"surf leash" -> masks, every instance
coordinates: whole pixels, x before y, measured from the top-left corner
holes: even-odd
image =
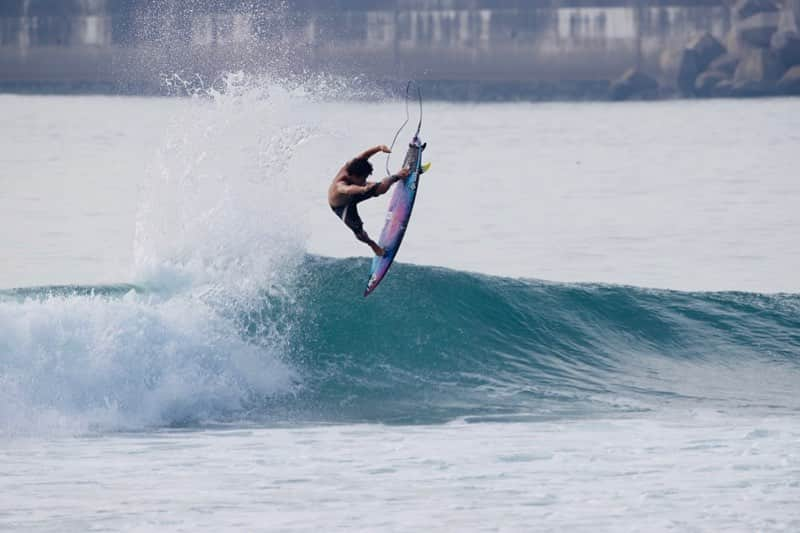
[[[410,89],[413,82],[411,79],[407,84],[405,94],[405,106],[406,116],[405,120],[395,134],[390,147],[390,152],[387,156],[386,161],[386,175],[390,176],[392,175],[389,169],[389,163],[391,155],[397,139],[402,130],[403,130],[409,121],[409,109]],[[416,83],[419,103],[419,117],[418,126],[415,134],[415,138],[418,136],[421,129],[422,121],[422,111],[423,113],[421,90],[418,84]]]
[[[415,134],[415,138],[418,137],[421,128],[423,117],[422,97],[421,93],[421,89],[418,83],[417,88],[419,107],[419,117],[418,126]],[[408,99],[408,94],[407,97]]]

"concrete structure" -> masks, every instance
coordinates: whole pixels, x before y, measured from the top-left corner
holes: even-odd
[[[601,87],[633,65],[664,82],[670,82],[670,53],[678,51],[691,36],[707,31],[722,39],[731,27],[730,10],[724,0],[348,0],[290,0],[286,2],[251,2],[228,0],[4,0],[0,5],[0,84],[7,88],[91,88],[103,90],[158,91],[164,75],[177,72],[213,77],[222,70],[268,70],[285,76],[311,70],[362,76],[370,80],[420,79],[446,87],[528,87],[532,90],[579,93]]]

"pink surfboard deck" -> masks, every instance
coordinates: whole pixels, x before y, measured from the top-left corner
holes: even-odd
[[[396,184],[391,198],[384,225],[378,243],[386,251],[383,257],[374,256],[372,263],[370,273],[364,295],[365,297],[372,293],[386,275],[394,260],[404,237],[418,191],[419,179],[422,172],[422,153],[426,146],[416,135],[410,144],[405,158],[403,167],[411,170],[408,177]]]

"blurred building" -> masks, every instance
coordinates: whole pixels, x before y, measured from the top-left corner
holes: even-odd
[[[605,84],[633,65],[659,79],[669,78],[670,54],[680,50],[690,37],[707,31],[723,40],[731,27],[730,9],[725,0],[291,0],[280,1],[202,0],[5,0],[0,3],[0,83],[5,87],[93,88],[102,90],[157,91],[165,74],[179,72],[209,76],[225,70],[268,70],[283,76],[312,71],[361,76],[368,80],[420,79],[456,87],[473,84],[524,85],[579,92],[598,84]]]

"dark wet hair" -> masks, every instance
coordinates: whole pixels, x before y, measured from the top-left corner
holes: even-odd
[[[346,169],[348,174],[365,178],[372,174],[373,170],[373,166],[368,160],[361,158],[354,159],[348,164]]]

